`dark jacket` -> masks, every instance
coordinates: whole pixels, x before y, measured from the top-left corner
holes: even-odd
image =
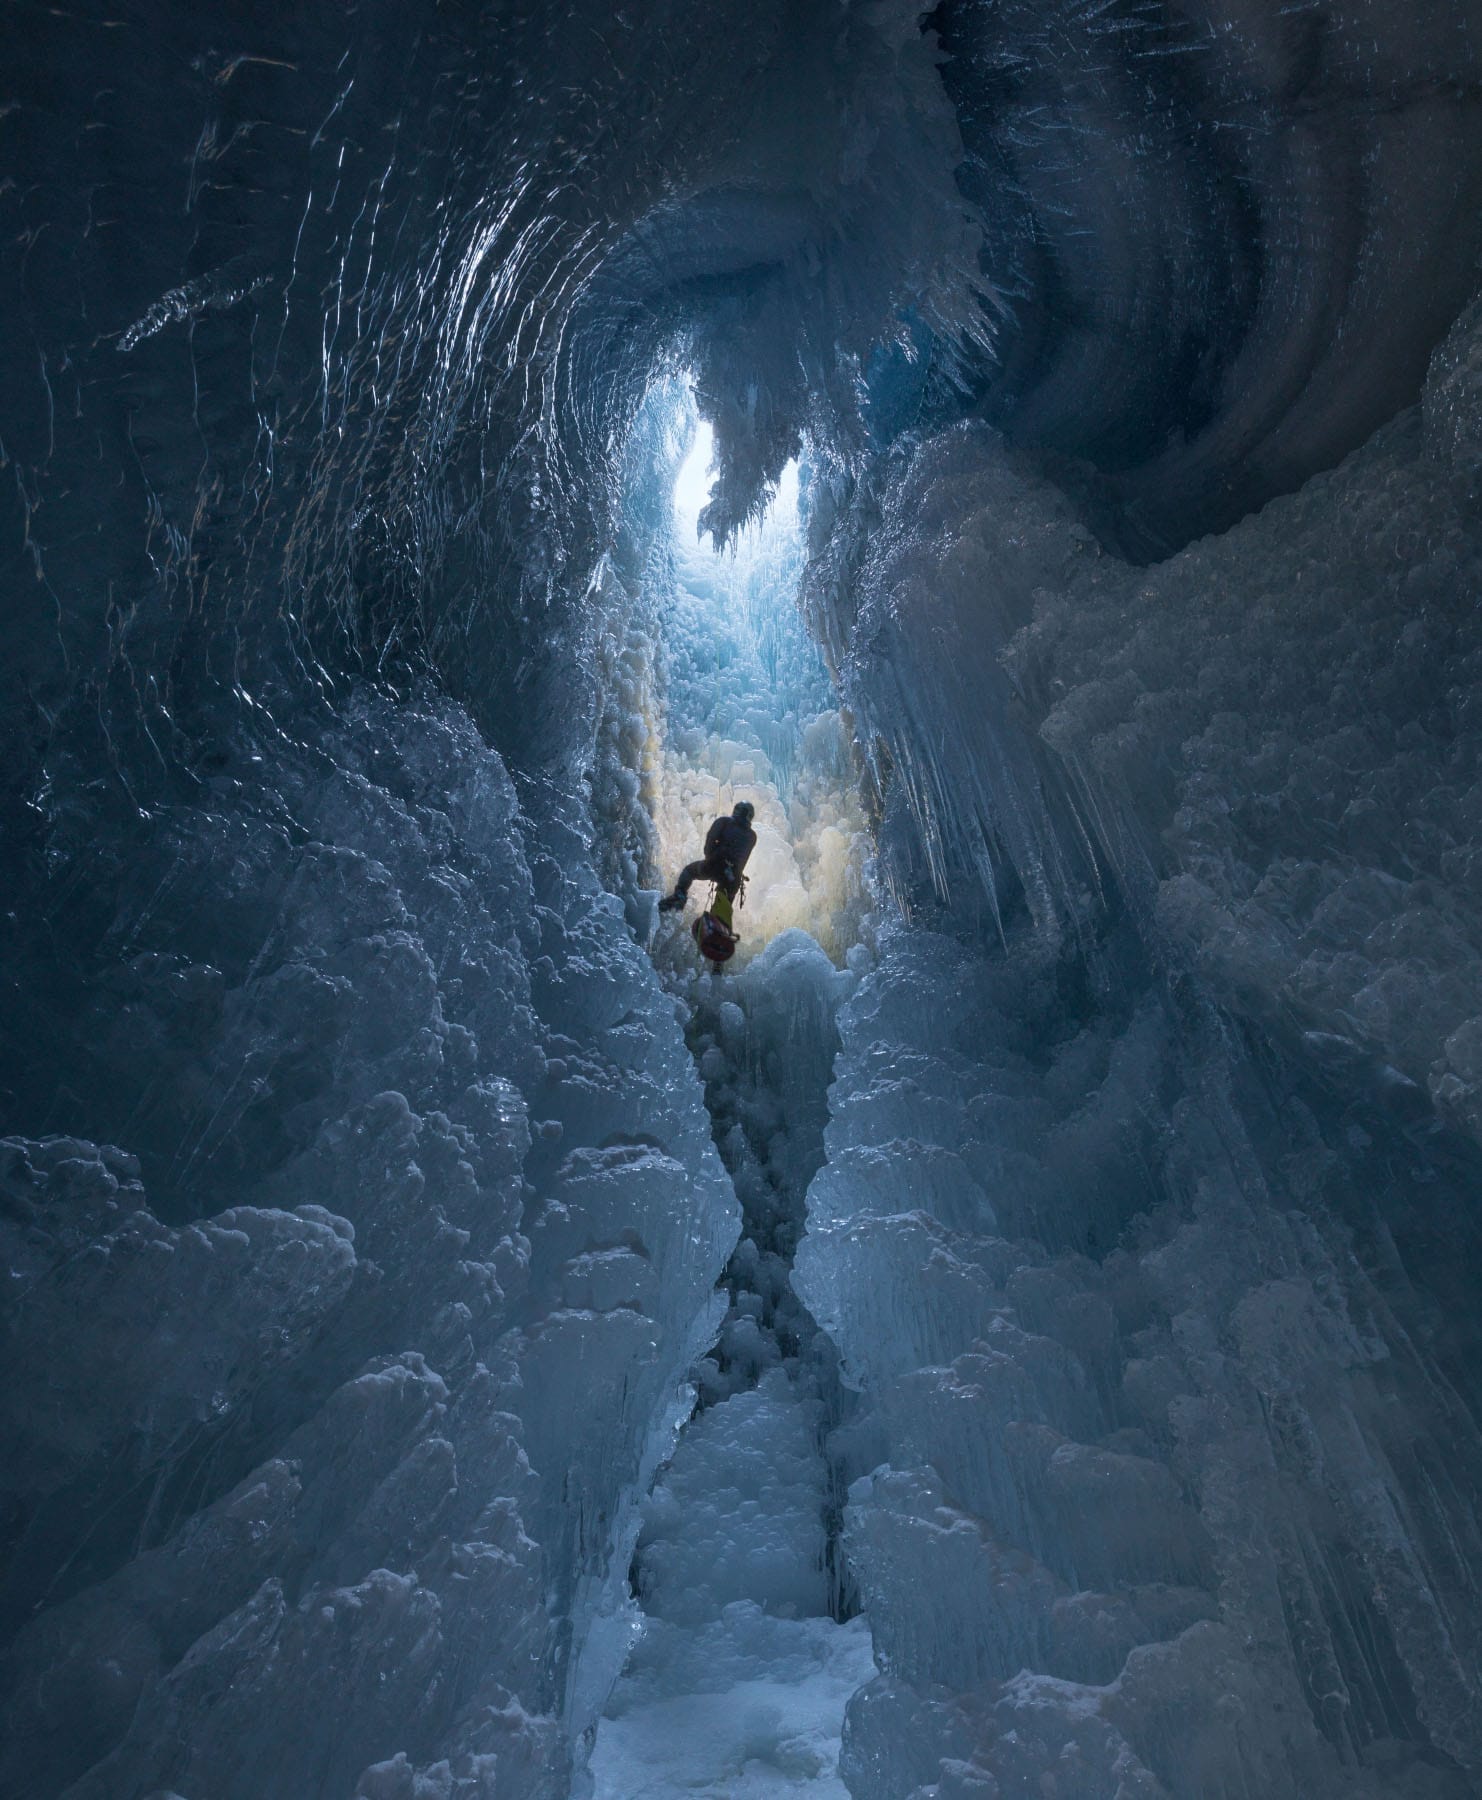
[[[732,816],[723,816],[715,819],[707,832],[704,847],[705,861],[727,863],[740,875],[757,841],[756,832]]]

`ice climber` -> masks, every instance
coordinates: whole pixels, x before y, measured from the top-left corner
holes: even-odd
[[[664,911],[682,909],[686,903],[690,886],[697,879],[711,880],[733,903],[740,886],[744,868],[758,840],[752,825],[755,807],[748,801],[738,801],[729,816],[716,817],[706,833],[703,857],[687,865],[680,873],[673,892],[659,901],[659,910]]]

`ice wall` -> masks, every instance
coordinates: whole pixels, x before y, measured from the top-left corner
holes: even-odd
[[[517,789],[463,712],[439,698],[400,702],[365,692],[302,745],[274,744],[271,803],[242,807],[236,770],[222,770],[216,796],[135,823],[109,920],[117,955],[73,1075],[118,1149],[65,1137],[4,1146],[8,1374],[3,1405],[7,1534],[4,1790],[12,1795],[123,1794],[565,1795],[568,1747],[607,1691],[598,1621],[623,1594],[641,1495],[685,1405],[684,1374],[715,1328],[711,1286],[735,1236],[735,1211],[673,1010],[591,870],[585,813],[553,788]],[[76,815],[51,839],[57,895],[85,888],[89,862],[116,847],[103,818]]]
[[[726,1202],[674,1021],[634,945],[657,847],[644,687],[657,637],[640,604],[658,499],[666,444],[643,425],[644,397],[688,369],[719,446],[711,527],[734,536],[809,440],[819,626],[860,728],[890,889],[911,914],[1044,970],[1025,1084],[1048,1080],[1052,1044],[1170,1041],[1153,1106],[1116,1087],[1096,1118],[1132,1171],[1035,1218],[1044,1253],[1121,1269],[1148,1179],[1180,1222],[1226,1155],[1245,1215],[1330,1209],[1350,1260],[1311,1284],[1326,1305],[1372,1278],[1387,1308],[1351,1308],[1360,1349],[1302,1363],[1265,1310],[1239,1311],[1280,1260],[1267,1244],[1221,1294],[1191,1254],[1184,1298],[1125,1316],[1214,1417],[1249,1317],[1251,1457],[1270,1456],[1306,1525],[1278,1556],[1281,1608],[1215,1594],[1325,1722],[1256,1785],[1470,1755],[1441,1636],[1471,1608],[1465,1456],[1469,1369],[1473,1043],[1469,656],[1472,352],[1458,340],[1416,446],[1412,420],[1323,487],[1296,492],[1414,397],[1431,348],[1470,294],[1480,234],[1474,6],[1025,4],[770,1],[530,8],[377,0],[349,9],[14,3],[1,67],[0,820],[0,1129],[25,1145],[9,1157],[4,1624],[11,1782],[41,1795],[274,1782],[283,1792],[391,1796],[547,1790],[614,1670],[627,1546],[722,1249]],[[907,1593],[874,1574],[897,1747],[940,1770],[932,1652]],[[1350,1405],[1357,1438],[1322,1436],[1358,1389],[1331,1371],[1379,1346],[1399,1400]],[[1162,555],[1283,491],[1293,502],[1142,577],[1098,547]],[[1224,1558],[1249,1544],[1170,1448],[1166,1464]],[[854,1466],[928,1463],[892,1442],[871,1389]],[[1116,1727],[1147,1770],[1169,1766],[1147,1708]],[[922,1310],[885,1268],[876,1297],[912,1322]],[[862,1570],[878,1537],[866,1494],[853,1533]],[[1097,1078],[1077,1065],[1048,1098],[1069,1107]],[[952,1092],[914,1134],[960,1132]],[[861,1705],[856,1785],[876,1780]],[[1126,1634],[1170,1627],[1140,1599]]]
[[[647,1499],[633,1564],[636,1642],[598,1728],[591,1767],[596,1800],[676,1800],[680,1795],[846,1800],[837,1768],[845,1703],[874,1673],[870,1627],[854,1608],[837,1541],[841,1495],[827,1444],[844,1408],[833,1347],[800,1302],[790,1280],[809,1179],[822,1160],[827,1091],[838,1041],[835,1016],[857,977],[835,967],[813,939],[792,928],[726,978],[699,977],[688,1036],[705,1084],[716,1140],[742,1208],[742,1236],[725,1272],[726,1311],[718,1335],[696,1367],[697,1406]]]
[[[839,962],[858,938],[869,903],[863,876],[867,839],[848,730],[818,650],[808,635],[797,599],[804,557],[796,466],[770,512],[723,553],[684,541],[687,519],[678,515],[673,572],[662,588],[663,648],[659,676],[665,740],[651,802],[662,882],[668,883],[698,852],[711,821],[743,798],[754,804],[758,843],[749,866],[740,955],[744,961],[790,928],[805,931]]]
[[[1475,595],[1482,544],[1470,427],[1478,325],[1469,314],[1438,353],[1424,399],[1336,470],[1224,534],[1141,571],[1101,551],[1060,496],[983,430],[960,430],[903,453],[813,570],[813,593],[871,752],[891,881],[915,914],[845,1011],[825,1165],[812,1184],[796,1280],[861,1392],[846,1545],[872,1624],[883,1677],[853,1703],[844,1770],[858,1797],[1014,1792],[1051,1779],[1058,1795],[1470,1795],[1482,1774],[1476,1730],[1479,1608],[1476,1126],[1470,1058],[1481,931],[1476,884]]]
[[[1426,397],[1335,470],[1227,533],[1146,570],[1104,554],[1057,491],[1015,462],[992,433],[963,428],[936,439],[889,477],[860,577],[840,579],[843,529],[812,571],[816,612],[847,675],[879,782],[893,785],[901,881],[919,855],[936,895],[970,906],[976,889],[1006,917],[1020,907],[1046,938],[1065,940],[1088,905],[1129,905],[1184,967],[1197,968],[1227,1006],[1404,1112],[1406,1085],[1455,1127],[1475,1132],[1476,890],[1475,454],[1471,442],[1478,321],[1469,312],[1439,351]]]
[[[952,0],[934,14],[964,145],[958,180],[982,221],[1001,314],[990,355],[965,375],[984,415],[1017,446],[1043,453],[1112,539],[1143,557],[1165,554],[1198,533],[1225,528],[1263,500],[1333,463],[1416,395],[1429,351],[1472,292],[1479,194],[1478,15],[1468,0],[1428,0],[1403,12],[1315,0],[1270,7],[1254,0],[1201,0],[1173,7],[1094,3],[1046,7],[1029,0]]]

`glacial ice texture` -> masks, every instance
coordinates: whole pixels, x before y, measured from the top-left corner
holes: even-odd
[[[7,1793],[241,1795],[566,1794],[566,1752],[592,1684],[581,1658],[624,1589],[641,1494],[685,1404],[684,1374],[715,1328],[712,1284],[735,1235],[735,1212],[674,1015],[553,792],[522,805],[501,761],[448,702],[398,703],[366,694],[308,749],[277,760],[271,811],[173,808],[137,831],[119,913],[132,939],[99,1022],[87,1069],[128,1152],[57,1137],[3,1145],[8,1329],[3,1488],[13,1547],[1,1784]]]
[[[1118,0],[729,0],[531,7],[369,0],[354,7],[10,2],[0,72],[0,1105],[5,1370],[0,1389],[0,1787],[29,1799],[564,1800],[600,1717],[665,1751],[666,1646],[710,1648],[720,1680],[673,1724],[725,1723],[727,1754],[879,1800],[958,1796],[1461,1796],[1478,1792],[1478,588],[1482,21],[1474,0],[1217,0],[1178,8]],[[754,900],[779,990],[831,988],[806,1106],[722,1167],[703,1090],[769,1124],[732,1012],[694,1021],[643,949],[677,842],[742,783],[766,799],[772,862]],[[765,647],[697,622],[661,527],[682,445],[659,397],[687,375],[716,443],[707,526],[733,542],[803,457],[808,618],[839,694],[827,694],[790,618]],[[730,1257],[756,1170],[784,1176],[817,1382],[787,1403],[733,1300],[785,1291]],[[776,1512],[735,1534],[697,1473],[709,1440]],[[879,956],[839,967],[864,914],[857,821],[878,844]],[[705,1518],[761,1588],[696,1580],[685,1532]],[[784,1618],[784,1592],[816,1605],[816,1494],[824,1492],[829,1607],[869,1620]],[[635,1552],[664,1610],[626,1676]],[[691,1453],[675,1446],[707,1361],[721,1377]],[[821,1721],[869,1667],[833,1771]],[[744,705],[761,666],[782,712]]]
[[[1424,400],[1327,476],[1149,570],[1101,554],[1059,497],[980,429],[949,434],[902,463],[882,493],[858,582],[831,590],[821,566],[812,587],[883,778],[885,855],[919,924],[889,934],[878,967],[844,1009],[825,1164],[813,1180],[795,1280],[862,1397],[844,1546],[873,1629],[881,1676],[852,1703],[843,1767],[853,1794],[873,1799],[1024,1791],[1053,1767],[1057,1795],[1471,1795],[1482,1777],[1477,1306],[1479,894],[1476,594],[1482,563],[1471,430],[1477,321],[1468,316],[1438,353]]]
[[[738,920],[742,946],[723,974],[700,965],[685,921],[672,915],[658,921],[651,953],[688,1011],[686,1037],[703,1082],[715,1140],[741,1208],[741,1236],[723,1275],[726,1308],[717,1337],[693,1371],[697,1404],[646,1499],[632,1567],[634,1644],[597,1729],[589,1767],[594,1800],[674,1800],[691,1795],[848,1799],[837,1771],[845,1703],[875,1673],[868,1623],[855,1612],[839,1546],[842,1473],[826,1447],[847,1406],[832,1349],[790,1283],[809,1181],[821,1162],[840,1006],[854,986],[860,961],[868,892],[860,867],[866,838],[841,718],[796,604],[801,555],[797,470],[788,469],[775,506],[724,555],[687,542],[699,504],[677,504],[672,555],[649,568],[639,602],[654,634],[620,693],[654,724],[646,784],[661,872],[667,881],[701,841],[711,819],[741,798],[753,803],[758,839]]]

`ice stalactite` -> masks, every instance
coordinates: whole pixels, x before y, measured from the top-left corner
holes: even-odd
[[[614,1704],[638,1717],[643,1655],[731,1642],[737,1683],[817,1678],[837,1705],[864,1627],[782,1607],[821,1604],[815,1545],[841,1542],[880,1668],[850,1707],[838,1773],[859,1800],[1128,1800],[1459,1800],[1481,1784],[1478,1247],[1479,340],[1473,303],[1482,230],[1482,11],[1475,0],[942,0],[648,0],[641,6],[365,0],[353,7],[11,0],[0,80],[0,703],[0,1185],[6,1377],[0,1397],[0,1785],[28,1800],[562,1800],[627,1652],[635,1548],[657,1614]],[[694,563],[665,526],[685,377],[716,436],[707,522],[737,542],[804,458],[809,608],[837,695],[792,614],[761,616],[741,564]],[[649,943],[657,884],[742,793],[765,826],[732,1001],[684,1045],[683,928]],[[806,1393],[748,1318],[799,1319],[759,1238],[736,1264],[735,1359],[759,1345],[755,1385],[717,1389],[676,1451],[745,1200],[795,1219],[808,1180],[794,1291],[840,1357],[837,1405],[818,1349]],[[749,1603],[688,1561],[663,1494],[716,1520],[729,1451],[738,1485],[775,1476]],[[864,815],[893,922],[857,967]],[[799,1090],[771,1050],[795,1024],[808,1046]],[[820,1459],[812,1403],[840,1421]]]
[[[1437,356],[1424,400],[1336,469],[1227,532],[1142,571],[1102,553],[1058,494],[987,431],[962,429],[902,456],[882,495],[858,500],[870,533],[853,575],[831,591],[850,527],[812,576],[883,791],[882,847],[917,925],[885,934],[879,964],[844,1010],[825,1164],[813,1181],[795,1279],[862,1396],[845,1544],[872,1624],[882,1677],[852,1703],[843,1768],[859,1800],[1012,1791],[1052,1770],[1059,1794],[1468,1796],[1477,1790],[1479,1581],[1476,1308],[1478,1150],[1471,1051],[1481,930],[1475,892],[1477,479],[1470,431],[1477,321],[1466,317]]]

